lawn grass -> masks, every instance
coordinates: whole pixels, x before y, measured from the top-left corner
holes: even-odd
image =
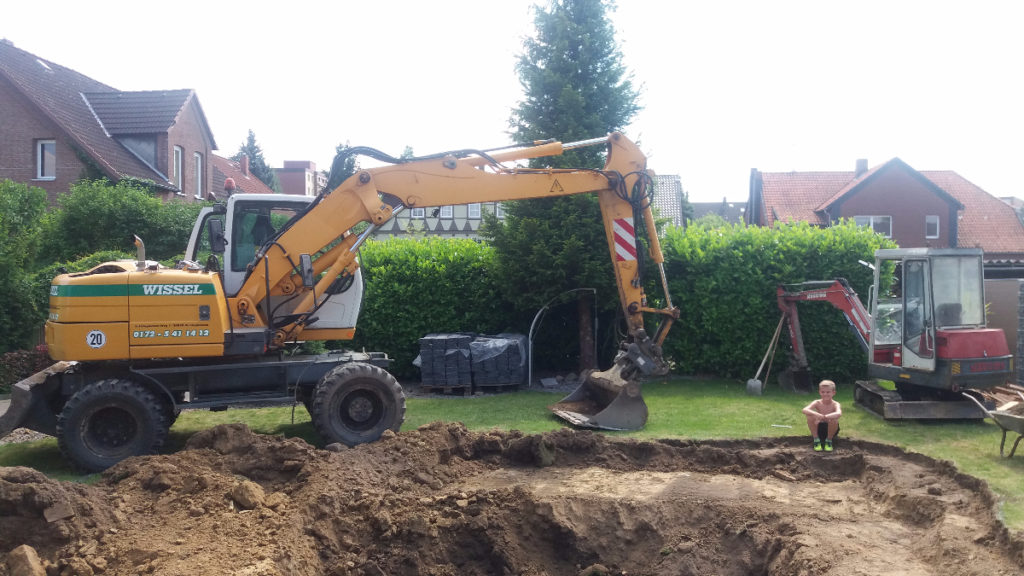
[[[702,439],[806,436],[810,451],[809,433],[800,410],[817,395],[792,393],[770,384],[761,396],[749,396],[744,382],[677,378],[644,385],[644,396],[649,408],[649,421],[643,430],[628,432],[605,432],[609,435],[646,439],[676,437]],[[836,399],[843,404],[842,432],[836,446],[841,450],[843,437],[886,443],[953,463],[963,472],[985,480],[1001,499],[1004,519],[1009,528],[1024,531],[1024,452],[1008,460],[999,456],[1000,428],[990,421],[888,422],[852,405],[852,386],[840,384]],[[462,422],[471,430],[514,429],[532,434],[562,428],[565,424],[546,409],[561,396],[534,389],[505,394],[467,397],[409,397],[404,431],[435,421]],[[167,450],[179,450],[193,433],[222,423],[243,422],[259,433],[300,437],[316,445],[319,441],[306,411],[301,406],[230,410],[221,412],[184,411],[171,430]],[[0,446],[0,466],[30,466],[59,479],[92,482],[97,476],[78,477],[62,462],[55,440],[47,439],[34,442]]]

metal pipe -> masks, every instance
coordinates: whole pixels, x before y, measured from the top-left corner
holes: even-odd
[[[565,295],[576,292],[587,291],[595,295],[594,317],[595,327],[594,348],[595,360],[597,355],[596,320],[596,288],[575,288],[563,292],[557,295],[546,303],[534,316],[528,335],[528,363],[527,386],[532,388],[533,346],[533,338],[535,330],[539,325],[544,314],[555,301]]]
[[[356,241],[350,249],[350,252],[354,253],[358,251],[361,246],[368,238],[371,234],[379,228],[379,226],[375,224],[371,224],[357,239]],[[400,206],[392,212],[392,217],[393,217],[403,210],[405,206]]]
[[[664,293],[665,295],[667,308],[670,310],[674,308],[671,297],[664,268],[664,264],[662,262],[658,262],[658,267],[663,288]]]
[[[563,143],[562,146],[563,150],[567,150],[604,144],[608,143],[608,136],[596,138],[567,143]]]

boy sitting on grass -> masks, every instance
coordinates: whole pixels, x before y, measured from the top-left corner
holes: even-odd
[[[808,427],[813,437],[813,450],[831,452],[833,448],[833,440],[839,430],[838,420],[842,415],[840,403],[833,400],[836,390],[835,382],[828,380],[824,380],[819,383],[820,399],[813,401],[801,410],[806,415]],[[824,436],[824,445],[822,440]]]

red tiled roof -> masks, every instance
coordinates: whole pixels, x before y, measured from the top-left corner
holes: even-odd
[[[986,251],[986,258],[997,258],[999,254],[1014,253],[1019,257],[1024,247],[1024,230],[1013,208],[1001,200],[991,195],[953,171],[921,171],[920,173],[940,187],[966,207],[959,212],[958,233],[958,247],[981,247]]]
[[[762,191],[766,210],[766,226],[773,226],[778,222],[790,222],[805,221],[818,225],[828,225],[827,217],[817,211],[819,206],[849,183],[853,177],[854,172],[800,172],[778,173],[762,172]]]
[[[209,159],[213,169],[212,190],[217,199],[223,199],[227,197],[224,187],[226,178],[232,178],[236,185],[235,193],[247,193],[270,194],[275,192],[260,180],[250,173],[247,175],[243,173],[239,163],[212,153]]]

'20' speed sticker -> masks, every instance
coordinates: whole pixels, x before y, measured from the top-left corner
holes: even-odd
[[[94,349],[102,348],[106,342],[106,337],[104,332],[98,330],[94,330],[87,333],[86,339],[88,346]]]

